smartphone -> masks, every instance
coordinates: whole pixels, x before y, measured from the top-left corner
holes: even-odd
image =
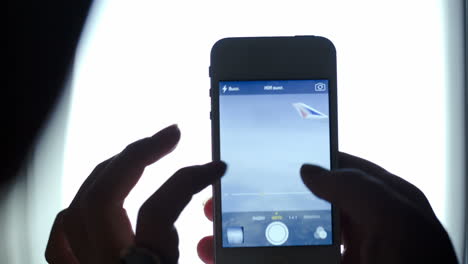
[[[224,160],[229,165],[226,174],[213,188],[215,264],[251,264],[340,263],[340,234],[337,211],[332,204],[318,198],[307,189],[301,180],[299,171],[302,164],[309,163],[331,169],[337,166],[337,144],[336,53],[333,43],[326,38],[314,36],[289,37],[222,38],[212,47],[210,64],[212,140],[213,160]]]

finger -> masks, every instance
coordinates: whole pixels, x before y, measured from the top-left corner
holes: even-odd
[[[220,179],[226,170],[226,163],[219,161],[215,161],[204,165],[188,167],[182,169],[177,172],[170,178],[145,202],[140,211],[140,213],[147,214],[159,214],[158,222],[165,222],[165,224],[172,225],[178,217],[181,212],[189,202],[192,196],[217,180]],[[164,218],[159,215],[164,210]]]
[[[100,176],[96,178],[87,195],[87,199],[91,200],[93,204],[99,207],[112,205],[113,204],[122,205],[125,198],[138,181],[147,165],[150,165],[169,153],[174,149],[180,138],[180,131],[176,125],[172,125],[160,131],[151,137],[142,139],[133,143],[128,146],[110,162]]]
[[[207,220],[213,221],[213,202],[212,198],[209,198],[204,204],[204,210],[205,216],[209,219]]]
[[[225,163],[218,161],[199,166],[186,167],[177,172],[170,178],[146,201],[140,209],[138,217],[136,235],[136,241],[137,245],[147,248],[158,254],[165,254],[161,256],[168,263],[176,263],[178,258],[177,244],[168,242],[164,236],[167,232],[171,228],[183,209],[189,202],[192,196],[211,184],[220,179],[226,169]]]
[[[358,170],[346,169],[331,171],[326,170],[317,166],[309,165],[303,165],[301,169],[301,175],[304,183],[311,191],[319,197],[332,203],[349,216],[354,221],[360,224],[368,226],[372,231],[390,220],[394,214],[401,214],[402,202],[398,194],[389,189],[381,182]]]
[[[203,262],[207,264],[213,264],[214,262],[214,243],[213,236],[206,236],[200,240],[197,246],[197,249],[198,255]]]
[[[63,218],[64,210],[57,215],[57,216],[53,224],[52,228],[47,245],[45,253],[45,257],[48,263],[53,264],[69,263],[72,264],[79,264],[72,251],[69,244],[64,231],[63,222]]]
[[[426,213],[434,216],[435,214],[428,200],[422,191],[418,188],[412,184],[405,180],[391,173],[379,166],[371,162],[366,160],[346,153],[340,152],[339,155],[339,161],[338,163],[340,168],[352,168],[360,170],[366,173],[370,176],[375,177],[382,181],[392,189],[400,194],[410,201],[414,203],[414,205],[422,210]]]
[[[91,173],[86,179],[80,187],[80,188],[71,203],[71,207],[75,206],[78,201],[83,200],[83,197],[91,187],[96,179],[102,172],[107,166],[110,162],[115,156],[114,156],[97,165],[93,171]]]
[[[388,173],[388,171],[378,165],[364,159],[343,152],[339,152],[338,157],[338,165],[340,169],[352,168],[361,170],[369,174],[374,174],[379,175],[383,174]]]
[[[92,172],[81,186],[71,203],[68,209],[61,216],[62,220],[61,221],[65,235],[69,240],[69,247],[72,248],[77,262],[81,262],[85,263],[90,261],[87,260],[94,258],[90,253],[88,247],[90,238],[88,233],[83,230],[87,230],[86,217],[90,217],[90,213],[86,213],[82,202],[86,200],[86,195],[96,179],[97,179],[110,162],[115,156],[96,166]],[[96,221],[91,221],[92,223],[96,224]]]

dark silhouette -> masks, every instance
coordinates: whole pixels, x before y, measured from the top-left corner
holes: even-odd
[[[45,123],[51,111],[60,97],[73,61],[77,44],[92,1],[88,0],[74,1],[49,0],[45,1],[23,1],[7,0],[7,57],[8,75],[6,93],[3,97],[8,107],[4,114],[6,121],[3,126],[6,133],[6,165],[2,166],[0,182],[2,185],[16,175],[27,156]]]
[[[58,214],[53,226],[46,252],[46,259],[51,263],[119,263],[119,259],[130,249],[135,246],[154,253],[165,263],[177,263],[179,255],[178,248],[178,236],[173,224],[193,195],[216,181],[225,173],[226,165],[222,162],[212,162],[205,165],[183,168],[177,172],[167,181],[143,204],[139,210],[136,233],[134,233],[123,205],[125,198],[138,181],[146,166],[155,162],[172,151],[180,139],[180,132],[177,126],[173,125],[157,133],[151,137],[142,139],[133,143],[120,153],[98,165],[83,184],[69,207]]]

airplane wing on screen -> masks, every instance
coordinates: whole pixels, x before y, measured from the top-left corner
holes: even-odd
[[[292,104],[299,114],[303,119],[321,119],[328,118],[328,116],[313,108],[303,103],[297,102],[299,103],[294,103]]]

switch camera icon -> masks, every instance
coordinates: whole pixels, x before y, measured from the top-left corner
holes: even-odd
[[[326,84],[321,82],[317,83],[316,82],[314,89],[315,87],[315,91],[320,92],[325,92],[327,88]]]

